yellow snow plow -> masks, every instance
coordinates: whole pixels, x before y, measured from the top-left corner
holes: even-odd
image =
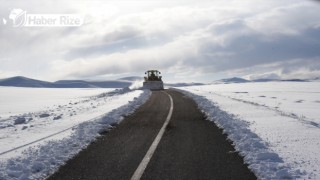
[[[156,90],[160,90],[164,89],[163,85],[162,76],[160,76],[161,72],[157,70],[149,70],[145,72],[146,76],[144,77],[143,88],[144,89]]]

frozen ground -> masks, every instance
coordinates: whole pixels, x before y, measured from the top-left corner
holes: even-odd
[[[195,99],[201,109],[207,114],[208,118],[220,126],[233,142],[238,152],[244,156],[245,161],[260,179],[320,179],[320,157],[318,152],[320,148],[320,110],[320,82],[267,82],[259,83],[220,84],[214,85],[182,87],[178,88],[185,93]],[[68,159],[85,147],[100,134],[104,133],[125,116],[147,100],[150,95],[150,91],[137,91],[106,89],[42,89],[2,87],[0,91],[0,179],[42,179],[55,170]]]
[[[122,120],[123,116],[127,115],[147,100],[150,95],[150,91],[122,89],[59,89],[0,87],[0,179],[42,179],[55,170],[68,159],[85,147],[100,134],[104,133]]]
[[[265,82],[260,83],[221,84],[215,85],[184,87],[179,87],[185,93],[195,99],[201,109],[207,114],[208,118],[220,126],[228,136],[233,141],[237,151],[245,157],[245,161],[258,177],[262,179],[320,179],[320,158],[319,154],[320,146],[320,82]]]

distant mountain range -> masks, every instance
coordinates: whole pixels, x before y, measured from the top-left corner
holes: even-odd
[[[193,86],[206,85],[202,83],[165,83],[165,86],[174,87],[178,87],[189,86]]]
[[[38,80],[20,76],[13,77],[4,79],[0,79],[0,86],[26,87],[45,88],[121,88],[128,87],[135,81],[143,81],[143,77],[134,76],[121,78],[116,80],[100,81],[96,81],[74,80],[61,80],[54,82],[50,82]],[[242,78],[234,77],[233,78],[221,79],[208,84],[221,84],[242,83],[255,82],[286,81],[302,82],[315,81],[319,81],[320,79],[316,78],[311,80],[291,79],[285,80],[263,79],[259,79],[250,81]],[[165,86],[174,87],[193,86],[206,85],[202,83],[165,83]]]
[[[230,78],[218,80],[211,83],[212,84],[222,84],[237,83],[242,83],[251,82],[249,81],[241,78],[235,77],[231,78]]]
[[[223,84],[240,83],[257,82],[279,82],[284,81],[289,82],[287,81],[296,82],[307,82],[311,80],[294,79],[281,80],[273,79],[264,79],[248,80],[242,78],[234,77],[232,78],[230,78],[218,80],[211,83],[209,84]],[[315,80],[319,79],[317,78],[315,79],[313,80]]]
[[[129,87],[134,81],[138,80],[142,80],[144,78],[133,76],[134,77],[130,77],[122,78],[117,80],[103,81],[95,81],[73,80],[61,80],[54,82],[41,81],[39,80],[28,78],[20,76],[16,76],[18,77],[13,77],[4,79],[0,79],[0,86],[4,86],[25,87],[46,88],[120,88]]]

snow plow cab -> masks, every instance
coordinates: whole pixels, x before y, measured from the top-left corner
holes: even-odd
[[[157,70],[149,70],[144,73],[148,76],[144,76],[143,89],[157,90],[161,90],[164,89],[163,85],[162,76],[160,76],[161,72]]]

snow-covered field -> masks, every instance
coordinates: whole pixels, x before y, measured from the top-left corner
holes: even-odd
[[[265,82],[263,83],[253,83],[223,84],[200,86],[184,87],[178,88],[185,93],[195,99],[199,106],[207,115],[209,119],[213,121],[227,133],[229,138],[233,141],[237,151],[244,156],[245,161],[260,179],[320,179],[320,89],[320,82]]]
[[[320,158],[319,154],[320,146],[320,82],[266,82],[260,83],[221,84],[201,86],[179,87],[179,89],[195,100],[203,111],[207,114],[208,118],[220,126],[233,142],[237,151],[244,156],[245,161],[260,179],[320,179]],[[49,89],[0,87],[0,179],[42,179],[53,172],[68,159],[76,154],[96,138],[99,134],[104,133],[122,120],[123,116],[132,112],[147,100],[150,95],[150,91],[135,90],[95,89]]]
[[[96,138],[99,134],[104,133],[114,125],[122,120],[123,116],[132,112],[147,100],[151,93],[149,91],[122,89],[60,89],[1,87],[0,90],[0,179],[35,179],[44,178],[51,173],[67,160],[78,152]]]

